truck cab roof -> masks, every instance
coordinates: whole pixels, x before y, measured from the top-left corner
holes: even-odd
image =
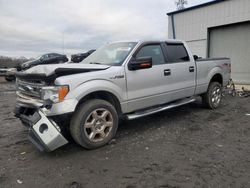
[[[140,40],[128,40],[118,41],[110,42],[112,45],[112,43],[125,42],[129,42],[144,43],[159,43],[163,42],[176,43],[184,43],[184,41],[175,39],[166,39],[168,40],[160,39],[144,39]]]

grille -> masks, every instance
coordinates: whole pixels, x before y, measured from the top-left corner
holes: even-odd
[[[23,80],[17,79],[16,84],[16,88],[18,92],[25,96],[25,95],[33,98],[40,99],[41,99],[41,88],[45,86],[45,82],[37,81],[32,81],[34,82],[30,81],[28,82]]]

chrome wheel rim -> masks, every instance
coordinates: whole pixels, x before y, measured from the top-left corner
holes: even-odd
[[[211,100],[214,107],[216,107],[220,104],[222,92],[221,93],[221,88],[218,86],[216,86],[212,91],[212,95]]]
[[[102,141],[109,136],[110,133],[112,129],[114,123],[113,122],[113,117],[110,111],[106,109],[102,108],[98,108],[100,109],[96,109],[89,114],[84,124],[84,130],[85,134],[90,141],[93,142],[98,142]]]

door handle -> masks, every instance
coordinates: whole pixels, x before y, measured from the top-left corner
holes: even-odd
[[[189,68],[189,72],[194,72],[195,68],[194,70],[194,66],[190,66]]]
[[[171,75],[171,70],[169,69],[165,69],[164,72],[164,76],[168,76]]]

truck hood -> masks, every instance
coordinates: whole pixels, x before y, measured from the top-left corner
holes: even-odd
[[[88,72],[104,70],[109,68],[111,66],[107,65],[89,64],[53,64],[49,65],[39,65],[22,72],[18,72],[16,76],[19,78],[29,80],[39,80],[49,82],[53,82],[57,77],[74,74]]]

